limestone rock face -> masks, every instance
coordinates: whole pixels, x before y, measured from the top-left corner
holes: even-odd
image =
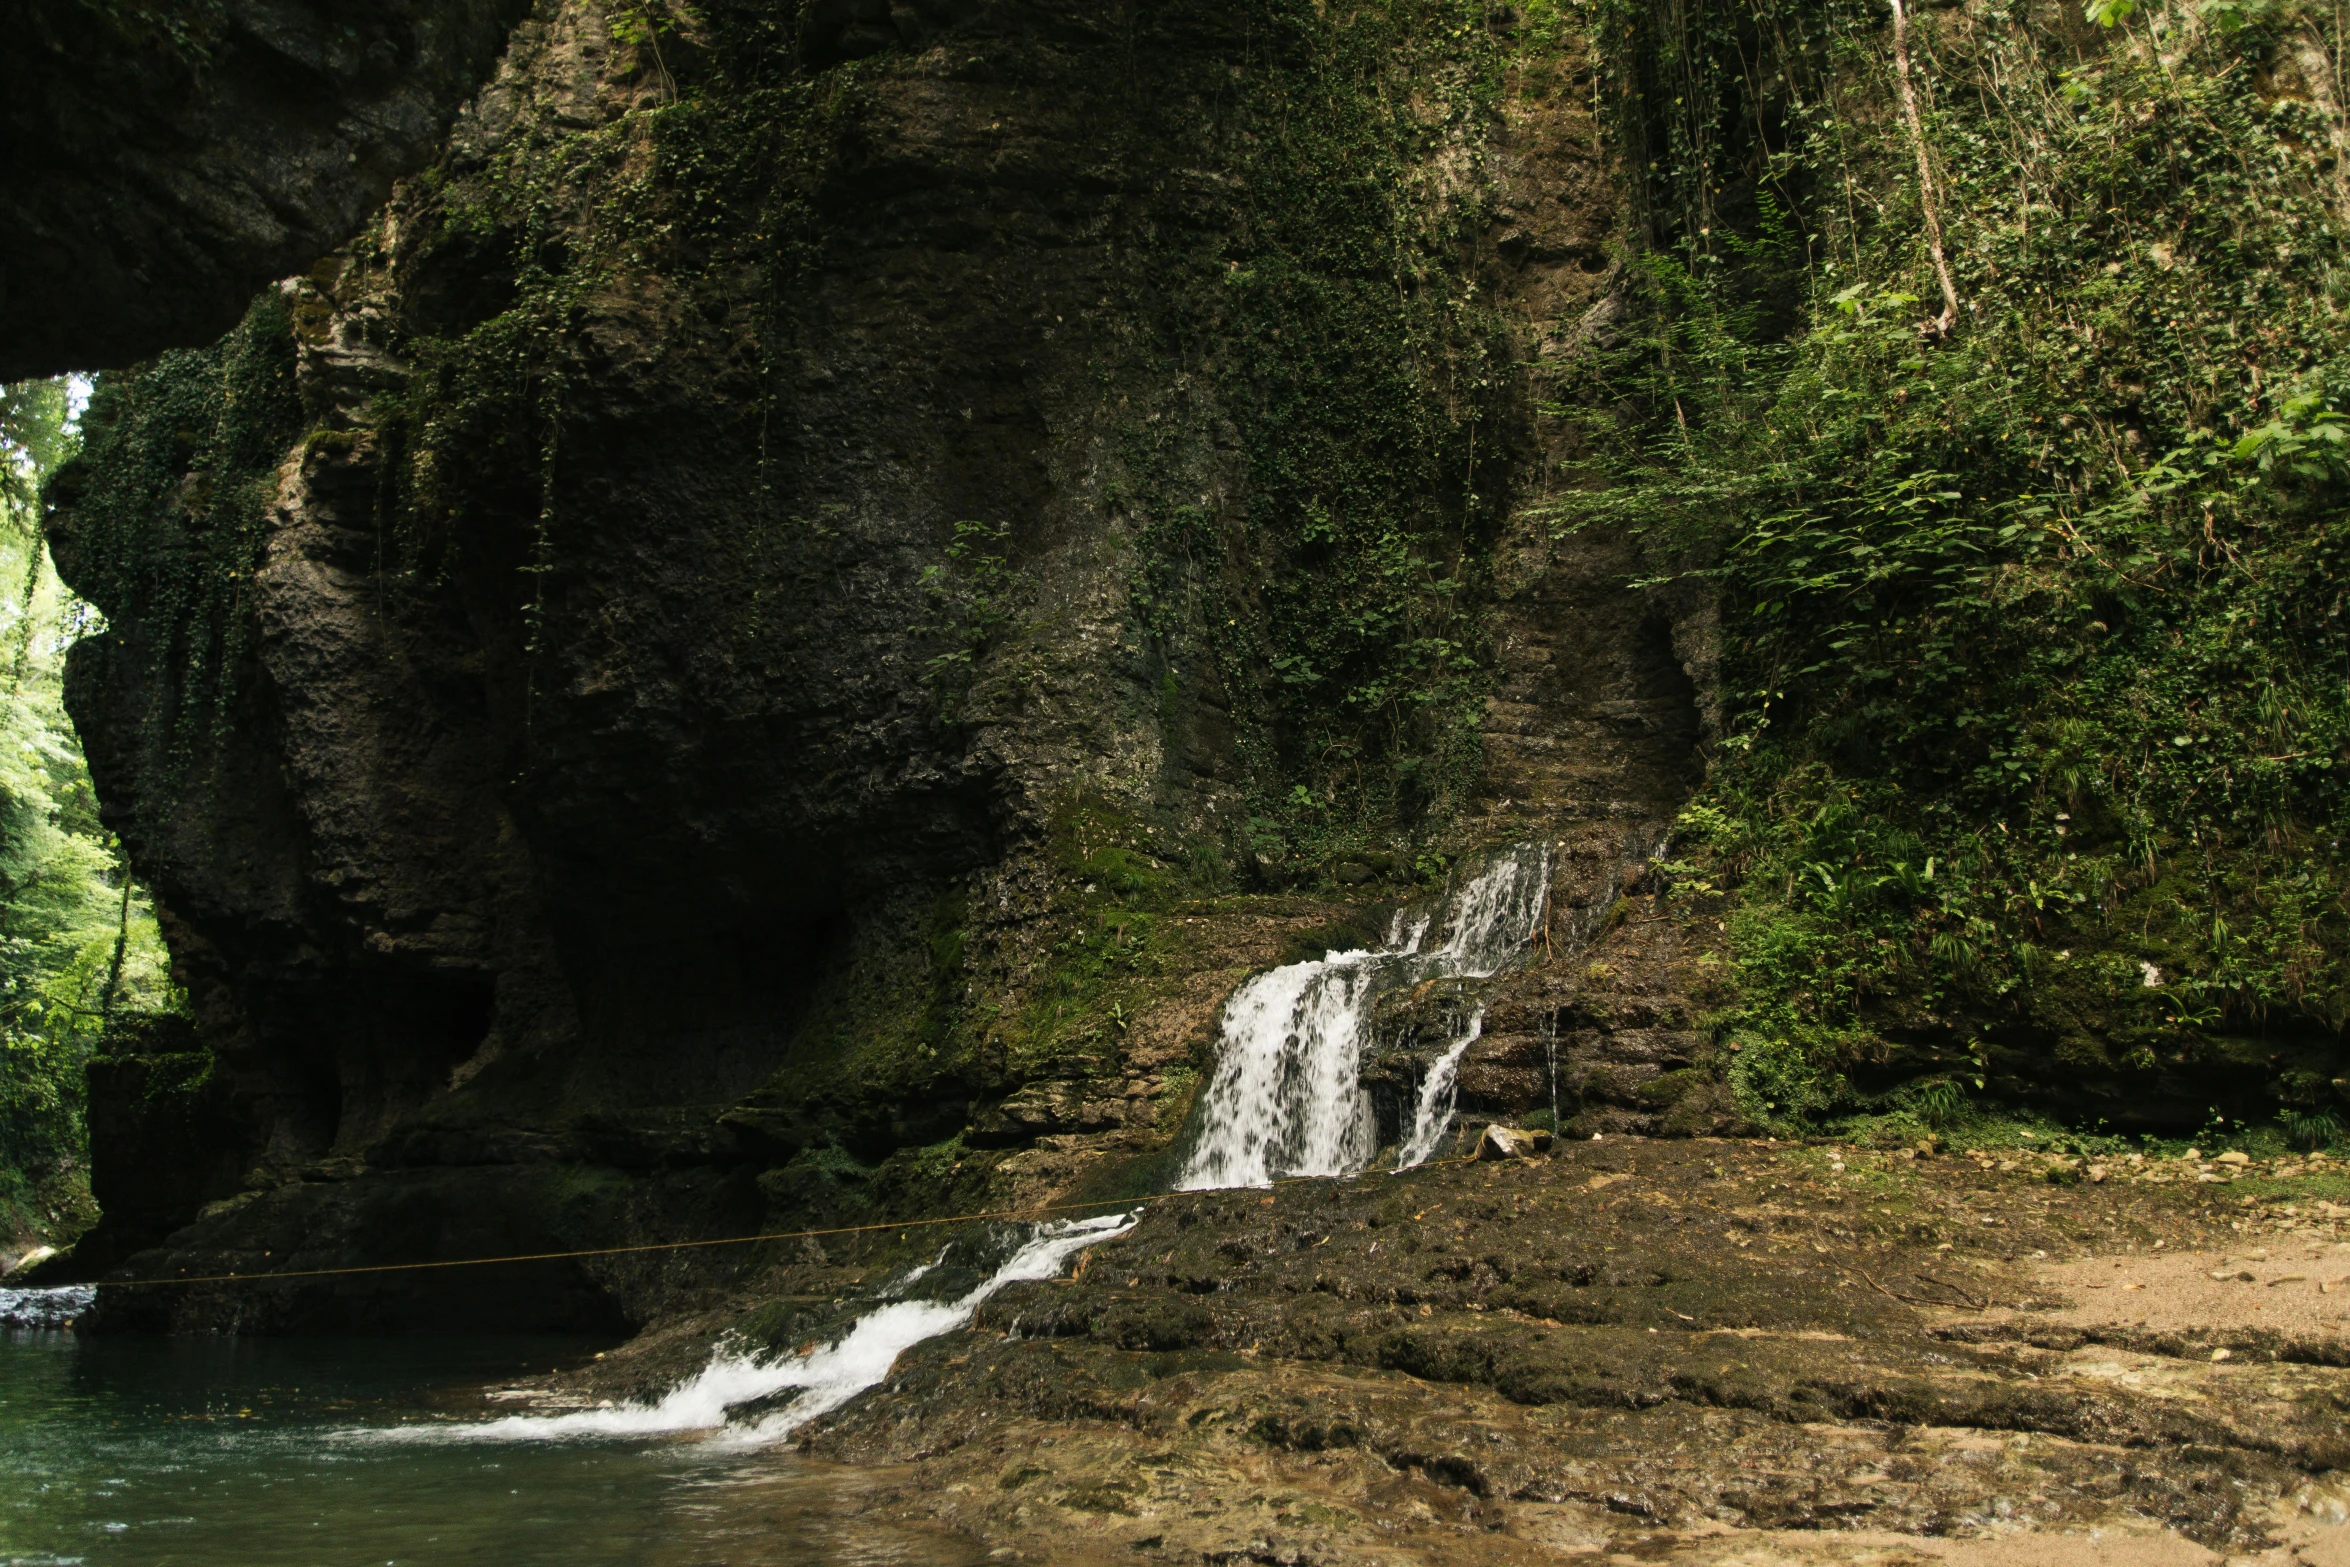
[[[0,111],[0,140],[11,174],[0,194],[0,381],[129,364],[165,348],[207,342],[233,325],[259,286],[306,266],[355,232],[398,178],[433,157],[452,116],[484,81],[528,0],[235,0],[209,6],[11,2],[0,7],[19,65]]]
[[[236,1195],[256,1153],[251,1117],[241,1115],[185,1019],[165,1016],[136,1029],[116,1029],[109,1054],[94,1060],[89,1068],[91,1164],[103,1227],[76,1244],[76,1259],[86,1274],[98,1272],[165,1239],[204,1204]]]
[[[552,4],[524,23],[428,176],[404,183],[356,241],[268,293],[226,348],[165,358],[100,396],[88,456],[51,491],[59,566],[109,621],[74,652],[68,691],[106,811],[156,901],[255,1164],[243,1187],[135,1267],[259,1257],[288,1268],[726,1233],[1050,1197],[1097,1179],[1142,1182],[1179,1138],[1225,995],[1251,971],[1374,934],[1461,854],[1555,834],[1559,916],[1496,1048],[1464,1070],[1465,1103],[1547,1103],[1522,1061],[1583,942],[1699,776],[1710,629],[1702,605],[1623,592],[1628,552],[1552,541],[1539,504],[1563,438],[1537,411],[1552,358],[1619,284],[1606,247],[1618,221],[1587,100],[1561,67],[1531,78],[1463,35],[1357,37],[1312,7],[1157,4],[936,3],[883,7],[699,7],[691,26],[630,37],[588,3]],[[585,1323],[649,1320],[735,1278],[756,1253],[586,1263],[543,1292]],[[201,1326],[402,1321],[392,1284],[373,1306],[328,1289],[122,1301],[114,1320]]]

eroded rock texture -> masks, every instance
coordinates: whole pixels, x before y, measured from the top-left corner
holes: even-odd
[[[914,1347],[894,1366],[889,1390],[804,1428],[817,1454],[912,1463],[887,1514],[1009,1549],[1160,1561],[1546,1563],[1591,1559],[1800,1564],[2266,1560],[2316,1566],[2343,1551],[2344,1252],[2337,1205],[2229,1196],[2193,1171],[2032,1155],[1994,1161],[1700,1139],[1609,1139],[1560,1145],[1551,1156],[1163,1200],[1069,1280],[1013,1287],[985,1303],[971,1329]],[[633,1356],[616,1356],[579,1381],[618,1383]]]
[[[296,1266],[671,1239],[1149,1182],[1181,1127],[1225,995],[1250,970],[1351,942],[1480,846],[1555,837],[1559,915],[1535,972],[1463,1076],[1471,1102],[1544,1102],[1539,1060],[1598,932],[1697,776],[1709,676],[1704,606],[1625,592],[1630,556],[1552,538],[1539,504],[1563,452],[1541,368],[1606,328],[1617,222],[1584,89],[1563,65],[1525,76],[1488,40],[1393,20],[1358,37],[1312,8],[997,0],[767,15],[723,6],[646,39],[584,2],[543,6],[426,177],[403,185],[362,239],[266,296],[226,349],[165,359],[102,397],[89,457],[52,491],[59,564],[111,623],[76,650],[68,690],[109,815],[156,893],[201,1024],[261,1155],[237,1186],[190,1181],[206,1217],[140,1266]],[[107,1307],[119,1319],[264,1327],[447,1320],[443,1298],[392,1285],[162,1295]],[[699,1301],[757,1254],[570,1264],[526,1316],[645,1319]],[[1691,1057],[1685,1002],[1667,999],[1619,1098]]]
[[[0,382],[133,362],[167,347],[207,342],[235,323],[260,285],[304,267],[357,230],[399,177],[432,158],[454,112],[487,78],[511,25],[529,8],[522,0],[231,0],[205,5],[33,1],[0,7],[20,62],[0,113],[0,148],[12,173],[0,195]]]

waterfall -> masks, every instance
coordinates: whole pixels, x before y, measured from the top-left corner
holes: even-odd
[[[1434,920],[1396,916],[1383,949],[1337,952],[1254,976],[1241,986],[1224,1008],[1217,1066],[1206,1093],[1197,1143],[1175,1185],[1180,1190],[1269,1185],[1277,1177],[1341,1175],[1365,1168],[1377,1151],[1377,1129],[1369,1095],[1359,1084],[1361,1048],[1374,1002],[1385,991],[1434,979],[1490,977],[1517,956],[1541,922],[1547,899],[1550,863],[1548,845],[1524,845],[1502,852],[1447,902],[1443,941],[1431,951],[1420,950]],[[1430,1078],[1451,1073],[1475,1033],[1474,1026]]]
[[[1277,1176],[1345,1174],[1367,1167],[1378,1148],[1371,1098],[1359,1083],[1360,1046],[1377,996],[1402,984],[1490,977],[1516,958],[1541,924],[1547,901],[1550,863],[1547,845],[1526,845],[1502,852],[1435,912],[1398,912],[1380,949],[1337,952],[1252,977],[1229,1000],[1222,1017],[1223,1050],[1206,1098],[1199,1141],[1176,1186],[1180,1190],[1266,1185]],[[966,1325],[983,1302],[1010,1284],[1054,1278],[1076,1252],[1129,1232],[1141,1215],[1133,1211],[1031,1227],[1007,1260],[967,1293],[945,1300],[913,1298],[912,1291],[947,1259],[945,1251],[883,1288],[880,1302],[831,1342],[792,1355],[764,1357],[724,1342],[701,1371],[654,1400],[563,1413],[351,1433],[367,1439],[401,1441],[529,1441],[715,1432],[739,1446],[775,1442],[885,1380],[904,1349]],[[1425,1158],[1451,1121],[1459,1061],[1482,1027],[1480,1007],[1424,1083],[1405,1163]],[[1435,948],[1422,950],[1432,930],[1443,937]]]
[[[1465,1031],[1433,1065],[1422,1085],[1412,1128],[1398,1154],[1396,1165],[1398,1171],[1416,1166],[1431,1156],[1452,1121],[1457,1099],[1458,1064],[1470,1045],[1481,1035],[1483,1013],[1481,1008],[1471,1018]]]
[[[979,1285],[951,1300],[891,1299],[862,1316],[834,1341],[801,1353],[767,1359],[722,1342],[705,1369],[656,1400],[547,1416],[514,1416],[479,1423],[414,1425],[351,1434],[377,1439],[408,1441],[524,1441],[722,1431],[736,1445],[755,1446],[777,1441],[885,1379],[901,1353],[915,1344],[965,1326],[983,1302],[1011,1284],[1055,1278],[1073,1254],[1132,1230],[1140,1212],[1131,1211],[1036,1226],[1008,1259]],[[899,1295],[938,1265],[937,1258],[893,1283],[884,1296]],[[746,1406],[766,1406],[788,1396],[782,1407],[730,1425],[730,1415]]]
[[[1271,970],[1247,980],[1227,1004],[1222,1021],[1223,1048],[1208,1092],[1199,1143],[1176,1185],[1179,1190],[1268,1185],[1275,1175],[1335,1175],[1362,1167],[1377,1149],[1376,1120],[1357,1079],[1361,1029],[1376,994],[1374,982],[1387,954],[1356,950]]]

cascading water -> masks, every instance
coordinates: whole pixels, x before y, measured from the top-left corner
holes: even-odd
[[[1374,1002],[1385,989],[1434,979],[1490,977],[1517,956],[1542,920],[1550,875],[1547,846],[1524,846],[1499,855],[1448,902],[1442,944],[1423,952],[1434,917],[1398,915],[1379,951],[1338,952],[1253,977],[1228,1002],[1223,1019],[1224,1050],[1209,1093],[1201,1138],[1176,1187],[1186,1190],[1268,1184],[1276,1175],[1348,1173],[1365,1167],[1376,1153],[1377,1131],[1370,1099],[1359,1083],[1360,1043]],[[1010,1284],[1054,1278],[1073,1254],[1132,1230],[1138,1211],[1038,1226],[983,1282],[953,1300],[910,1299],[910,1292],[946,1260],[945,1251],[886,1287],[880,1303],[832,1342],[799,1354],[767,1359],[722,1345],[702,1371],[655,1400],[563,1413],[351,1433],[358,1438],[401,1441],[530,1441],[708,1432],[735,1446],[773,1443],[883,1381],[904,1349],[967,1324],[983,1302]],[[1457,1064],[1481,1026],[1481,1008],[1425,1084],[1405,1163],[1424,1159],[1451,1121]]]
[[[656,1400],[546,1416],[514,1416],[481,1423],[404,1426],[352,1435],[405,1441],[519,1441],[710,1432],[735,1445],[756,1446],[779,1440],[885,1379],[903,1350],[967,1324],[983,1302],[1011,1284],[1054,1278],[1075,1253],[1128,1232],[1140,1216],[1132,1211],[1041,1225],[984,1281],[958,1298],[942,1301],[894,1299],[861,1317],[836,1341],[802,1353],[767,1360],[722,1344],[704,1370]],[[782,1408],[730,1425],[730,1413],[794,1395]],[[884,1293],[900,1293],[938,1265],[935,1258]]]
[[[1226,1006],[1222,1023],[1223,1049],[1208,1094],[1199,1142],[1176,1185],[1179,1190],[1268,1185],[1276,1175],[1337,1175],[1363,1166],[1377,1149],[1376,1119],[1357,1079],[1360,1036],[1386,954],[1354,950],[1272,970],[1245,981]]]
[[[1342,1175],[1366,1167],[1377,1151],[1377,1128],[1369,1096],[1358,1083],[1362,1042],[1374,1002],[1386,990],[1439,978],[1488,978],[1517,956],[1539,925],[1546,905],[1550,865],[1548,845],[1525,845],[1499,854],[1448,903],[1445,939],[1431,951],[1420,950],[1432,922],[1425,917],[1410,925],[1399,915],[1385,949],[1337,952],[1255,976],[1241,986],[1224,1009],[1218,1065],[1207,1090],[1198,1141],[1175,1185],[1179,1191],[1268,1185],[1277,1177]],[[1475,1028],[1429,1079],[1455,1071]],[[1446,1096],[1443,1114],[1448,1125],[1452,1106]]]
[[[1465,1031],[1433,1065],[1423,1083],[1415,1111],[1414,1124],[1397,1156],[1397,1170],[1412,1168],[1431,1156],[1451,1123],[1457,1101],[1458,1064],[1467,1050],[1481,1035],[1483,1009],[1473,1014]]]

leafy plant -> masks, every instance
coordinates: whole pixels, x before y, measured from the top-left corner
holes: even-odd
[[[692,7],[681,0],[638,0],[614,6],[606,13],[610,35],[617,44],[641,49],[650,58],[653,77],[665,97],[674,102],[678,93],[677,81],[671,74],[661,48],[662,37],[692,31],[701,24]]]
[[[87,772],[61,699],[62,652],[88,618],[57,581],[40,536],[37,499],[41,483],[75,446],[71,388],[62,380],[0,388],[0,585],[0,629],[9,655],[0,666],[0,1225],[64,1239],[68,1226],[87,1221],[82,1068],[111,1023],[132,1013],[176,1008],[179,1002],[152,909],[120,863],[114,839],[99,825]]]
[[[1278,0],[1254,22],[1263,61],[1219,85],[1214,140],[1187,100],[1139,130],[1126,152],[1139,168],[1158,166],[1178,149],[1196,166],[1225,165],[1247,197],[1208,244],[1192,247],[1163,216],[1133,252],[1158,282],[1142,296],[1156,330],[1154,378],[1178,386],[1196,380],[1234,430],[1244,481],[1223,506],[1203,506],[1179,401],[1137,415],[1125,441],[1126,501],[1142,519],[1132,596],[1157,649],[1199,685],[1212,679],[1235,733],[1248,798],[1239,856],[1287,878],[1397,836],[1425,846],[1465,798],[1482,765],[1481,724],[1492,659],[1485,611],[1508,454],[1500,430],[1511,379],[1499,370],[1508,324],[1462,261],[1490,230],[1499,189],[1497,143],[1511,50],[1491,8],[1463,0],[1393,0],[1342,9]],[[1558,7],[1544,4],[1529,31],[1558,48],[1567,35]]]
[[[938,697],[942,715],[952,720],[970,691],[981,660],[1015,628],[1014,599],[1023,581],[1008,563],[1009,524],[966,521],[954,525],[952,542],[945,548],[948,564],[925,567],[921,581],[931,618],[921,629],[940,637],[948,646],[926,662],[923,680]]]
[[[1584,484],[1552,503],[1557,534],[1602,527],[1640,539],[1657,585],[1700,580],[1720,595],[1726,735],[1704,799],[1684,818],[1683,863],[1734,902],[1726,927],[1742,998],[1722,1022],[1746,1047],[1737,1071],[1776,1115],[1858,1079],[1968,1080],[2000,1093],[2083,1069],[2257,1098],[2275,1070],[2338,1060],[2350,1014],[2349,695],[2340,678],[2344,567],[2350,564],[2350,349],[2332,257],[2349,234],[2327,172],[2331,131],[2290,83],[2342,57],[2338,20],[2317,8],[2100,7],[2102,46],[2088,51],[2037,14],[1959,10],[1914,17],[1921,118],[1963,308],[1949,334],[1920,338],[1916,301],[1937,292],[1918,161],[1892,105],[1898,89],[1882,17],[1840,0],[1727,0],[1665,15],[1605,6],[1600,36],[1619,143],[1638,158],[1650,239],[1627,271],[1625,329],[1587,348],[1552,411],[1578,442]]]
[[[1965,1089],[1949,1077],[1928,1080],[1916,1085],[1908,1095],[1910,1106],[1921,1122],[1937,1130],[1946,1130],[1959,1124],[1967,1118],[1969,1107]]]
[[[2279,1120],[2290,1142],[2297,1147],[2308,1151],[2328,1147],[2344,1139],[2345,1129],[2341,1118],[2329,1111],[2303,1111],[2288,1107],[2280,1112]]]

